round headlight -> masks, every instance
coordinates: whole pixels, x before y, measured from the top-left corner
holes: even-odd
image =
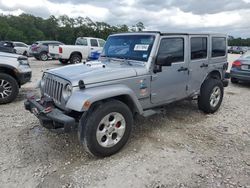
[[[70,97],[72,93],[72,89],[73,89],[71,85],[69,84],[65,85],[65,86],[62,93],[64,99],[66,100]]]
[[[45,84],[46,73],[44,73],[41,80],[40,81],[40,87],[43,88]]]

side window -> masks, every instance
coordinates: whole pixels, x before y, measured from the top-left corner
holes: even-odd
[[[192,37],[191,40],[191,60],[194,60],[207,58],[207,37]]]
[[[104,46],[105,42],[104,40],[99,39],[98,42],[99,42],[99,46],[102,47]]]
[[[88,44],[87,39],[83,38],[78,38],[76,41],[75,45],[79,45],[88,46]]]
[[[226,38],[224,37],[212,37],[212,57],[221,57],[226,55]]]
[[[173,63],[176,62],[183,62],[184,60],[184,39],[182,38],[164,38],[163,40],[162,38],[160,45],[158,53],[158,55],[171,56],[173,57]]]
[[[98,43],[96,39],[90,39],[91,46],[94,47],[98,47]]]

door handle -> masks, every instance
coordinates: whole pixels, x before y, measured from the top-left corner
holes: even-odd
[[[203,63],[200,67],[201,68],[208,67],[208,64]]]
[[[187,71],[188,71],[188,68],[184,67],[180,67],[182,68],[178,69],[178,72]]]
[[[94,48],[91,48],[92,51]]]

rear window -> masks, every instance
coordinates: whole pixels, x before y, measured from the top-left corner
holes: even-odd
[[[195,37],[191,38],[191,60],[194,60],[207,58],[207,37]]]
[[[88,43],[86,38],[78,38],[75,43],[75,45],[89,46],[88,45]]]
[[[221,57],[226,55],[226,38],[224,37],[212,37],[212,57]]]

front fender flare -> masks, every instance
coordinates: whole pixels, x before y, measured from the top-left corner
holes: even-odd
[[[69,99],[66,105],[66,108],[69,109],[80,112],[83,112],[89,110],[84,107],[84,104],[87,100],[91,104],[95,103],[95,102],[123,95],[129,96],[130,98],[133,102],[136,109],[135,110],[140,114],[144,113],[141,105],[137,97],[133,91],[133,90],[124,85],[122,85],[118,84],[120,85],[100,86],[101,87],[88,88],[81,90],[74,91],[70,98]]]

